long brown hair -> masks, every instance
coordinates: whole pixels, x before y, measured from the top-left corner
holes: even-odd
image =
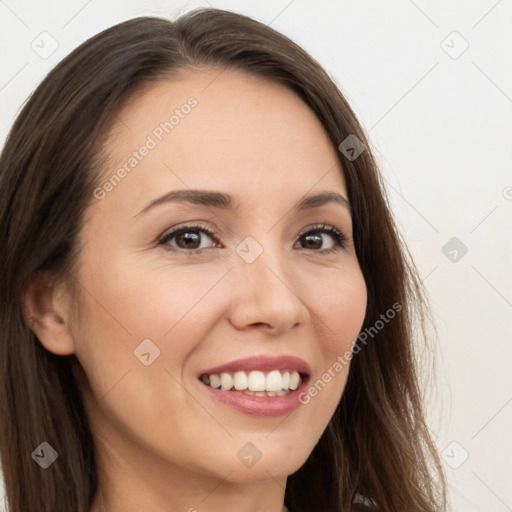
[[[92,37],[63,59],[46,77],[26,103],[12,127],[0,158],[0,311],[2,327],[0,337],[0,451],[10,512],[88,512],[98,485],[91,433],[74,369],[76,357],[51,354],[38,341],[23,310],[23,292],[27,284],[43,272],[65,281],[71,276],[78,252],[77,239],[102,166],[102,138],[123,102],[139,88],[156,80],[171,79],[181,69],[208,68],[241,70],[283,85],[298,94],[317,116],[336,148],[350,135],[356,136],[366,148],[355,160],[338,152],[353,213],[353,240],[369,294],[363,332],[377,331],[352,359],[346,388],[334,416],[304,465],[288,478],[285,501],[294,512],[346,512],[357,508],[352,502],[358,493],[374,501],[382,512],[438,512],[446,510],[446,487],[443,468],[427,427],[414,345],[416,328],[419,324],[420,340],[427,344],[424,321],[428,313],[416,269],[395,227],[377,166],[368,141],[349,104],[321,66],[292,40],[247,16],[216,9],[198,9],[173,21],[155,17],[142,17],[123,22]],[[44,441],[57,450],[60,459],[43,472],[30,455]],[[400,304],[400,312],[379,331],[374,325],[393,304]]]

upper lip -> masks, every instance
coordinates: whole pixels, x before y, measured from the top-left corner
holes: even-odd
[[[200,372],[200,376],[205,374],[210,375],[225,372],[248,371],[254,370],[265,371],[284,369],[288,369],[295,370],[301,373],[310,375],[311,371],[310,367],[306,361],[295,356],[289,355],[274,356],[272,355],[261,355],[235,360],[222,365],[206,369]]]

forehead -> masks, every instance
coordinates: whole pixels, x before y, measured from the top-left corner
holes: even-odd
[[[109,162],[103,174],[103,183],[123,168],[121,181],[115,184],[108,197],[133,204],[152,198],[155,194],[174,188],[219,188],[234,195],[247,194],[250,189],[261,196],[262,190],[270,195],[274,189],[282,194],[287,191],[295,197],[304,194],[319,184],[323,188],[334,188],[341,192],[345,192],[345,184],[337,153],[324,128],[313,112],[294,92],[283,86],[240,70],[183,70],[176,77],[153,84],[132,97],[116,115],[116,120],[109,134],[106,145]]]

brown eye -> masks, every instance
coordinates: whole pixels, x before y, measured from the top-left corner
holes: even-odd
[[[164,234],[159,240],[159,245],[169,246],[178,250],[182,250],[188,252],[198,252],[206,248],[205,245],[201,246],[202,241],[206,238],[214,239],[215,235],[214,233],[205,227],[200,225],[188,225]],[[175,243],[170,243],[170,242],[175,239]]]
[[[215,240],[217,235],[205,226],[195,224],[181,227],[165,234],[159,239],[159,244],[180,251],[191,254],[202,251],[210,247],[201,244],[206,237]],[[316,252],[323,253],[330,253],[341,249],[345,246],[346,238],[340,231],[332,226],[321,224],[302,232],[299,236],[299,242],[304,243],[302,248]],[[328,239],[324,237],[328,234],[334,243],[326,248],[322,248]]]
[[[345,246],[346,238],[341,232],[332,226],[320,225],[313,228],[309,228],[308,231],[304,232],[299,236],[299,240],[303,238],[305,245],[305,249],[324,253],[328,253],[341,249]],[[329,235],[334,242],[335,243],[326,249],[320,250],[325,239],[322,235]]]

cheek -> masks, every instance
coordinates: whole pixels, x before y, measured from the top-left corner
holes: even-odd
[[[87,375],[88,384],[85,388],[87,406],[96,429],[115,437],[115,432],[123,432],[139,444],[153,450],[157,444],[160,450],[174,454],[184,465],[187,461],[187,448],[197,443],[201,424],[191,426],[186,413],[194,407],[194,402],[184,388],[183,375],[187,368],[188,357],[209,332],[199,321],[197,314],[201,309],[196,306],[218,279],[215,274],[202,275],[199,280],[197,272],[141,272],[135,267],[123,269],[117,265],[115,273],[104,267],[88,276],[82,275],[82,285],[89,292],[84,296],[83,327],[77,334],[77,356]],[[175,438],[183,440],[183,450],[175,448]],[[174,277],[165,281],[164,274]]]
[[[129,349],[130,354],[144,339],[158,340],[160,350],[164,350],[166,345],[172,344],[174,353],[180,347],[183,336],[183,330],[194,330],[197,313],[213,306],[209,292],[221,278],[224,272],[216,268],[201,270],[196,267],[183,265],[174,267],[161,262],[156,263],[155,267],[132,264],[128,258],[115,264],[95,266],[94,272],[82,273],[81,280],[86,291],[84,316],[88,318],[87,327],[94,340],[104,338],[110,339],[108,344],[102,343],[101,350],[119,351],[122,346]]]
[[[154,410],[163,398],[152,392],[150,402],[143,398],[143,390],[169,389],[172,393],[173,401],[183,400],[183,391],[178,383],[182,381],[189,357],[203,340],[207,338],[219,304],[218,295],[214,301],[209,293],[225,272],[214,269],[200,272],[189,267],[171,268],[162,265],[142,268],[127,260],[114,262],[112,258],[106,260],[109,264],[100,265],[98,259],[79,275],[84,291],[83,323],[81,331],[75,333],[77,356],[85,370],[95,398],[110,395],[113,388],[123,388],[127,395]],[[122,406],[121,401],[116,407]]]
[[[318,353],[321,353],[321,365],[317,370],[316,378],[311,381],[300,399],[304,406],[310,408],[310,417],[317,426],[317,431],[323,431],[332,417],[344,391],[349,371],[353,345],[363,325],[366,312],[367,300],[367,288],[361,272],[358,268],[352,272],[338,272],[335,278],[324,280],[323,287],[315,292],[311,291],[309,302],[316,333],[318,342]]]
[[[323,279],[322,286],[311,290],[309,297],[310,308],[318,319],[318,328],[322,330],[321,340],[323,344],[325,354],[336,355],[350,347],[361,330],[366,312],[367,300],[367,288],[361,272],[358,268],[352,271],[345,271],[330,279]]]

